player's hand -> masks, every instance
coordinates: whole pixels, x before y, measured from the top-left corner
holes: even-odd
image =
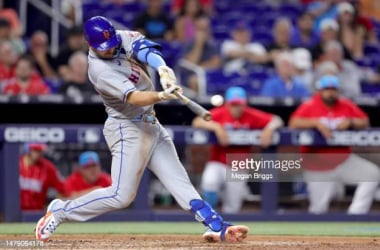
[[[229,143],[229,139],[227,131],[220,125],[217,125],[214,131],[218,140],[219,144],[222,146],[227,146]]]
[[[352,120],[350,119],[343,119],[338,125],[337,123],[336,129],[339,130],[348,130],[352,125]]]
[[[322,122],[318,122],[316,126],[316,128],[322,135],[325,139],[328,139],[332,137],[332,133],[330,129],[324,124]]]
[[[263,130],[260,137],[261,145],[264,148],[266,148],[270,146],[272,142],[273,133],[273,129],[268,128]]]
[[[180,93],[182,92],[182,88],[180,86],[176,85],[173,85],[158,93],[158,96],[160,100],[169,100],[178,99],[176,95],[174,95],[174,92],[178,92]]]
[[[160,77],[160,81],[161,85],[164,90],[170,87],[171,86],[176,85],[177,83],[176,77],[173,70],[169,67],[165,65],[157,68],[158,73]]]

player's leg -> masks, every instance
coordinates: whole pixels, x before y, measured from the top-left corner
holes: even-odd
[[[334,171],[325,172],[309,171],[305,171],[304,174],[305,181],[307,184],[307,188],[309,199],[309,212],[316,214],[327,213],[329,206],[331,200],[335,194],[335,190],[336,184],[334,176],[335,176]]]
[[[104,213],[117,209],[123,208],[129,205],[135,197],[137,188],[146,165],[149,159],[153,149],[153,144],[156,140],[158,130],[158,126],[152,127],[146,126],[143,131],[138,124],[129,123],[119,124],[109,122],[104,130],[104,134],[112,154],[112,169],[111,167],[112,184],[110,187],[97,189],[76,199],[64,201],[56,200],[50,205],[47,214],[37,223],[36,237],[40,240],[44,240],[48,238],[59,224],[66,221],[85,221]],[[52,224],[51,231],[44,231],[43,229],[45,224]],[[54,220],[51,223],[47,219]]]
[[[374,196],[376,190],[378,186],[380,179],[380,170],[378,166],[371,162],[352,153],[349,158],[338,167],[338,173],[343,182],[347,184],[358,184],[351,204],[348,210],[348,214],[364,214],[369,212]]]
[[[221,216],[206,202],[202,200],[200,196],[192,184],[183,166],[179,160],[173,143],[170,137],[162,127],[159,139],[148,166],[174,197],[180,206],[184,209],[192,212],[197,220],[201,222],[211,230],[204,234],[204,238],[209,241],[221,241],[225,240],[230,242],[243,240],[247,236],[248,228],[244,226],[234,226],[229,223],[225,222]]]
[[[219,162],[213,161],[209,161],[206,165],[204,170],[202,174],[201,183],[202,197],[203,195],[204,200],[208,202],[212,207],[216,207],[218,203],[219,197],[219,193],[223,184],[224,184],[226,177],[226,166]]]

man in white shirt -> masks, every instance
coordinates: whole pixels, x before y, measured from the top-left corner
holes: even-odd
[[[225,73],[231,73],[235,72],[242,73],[241,70],[244,70],[245,66],[246,66],[252,63],[254,64],[256,63],[261,64],[267,62],[267,53],[265,48],[261,43],[252,42],[252,34],[249,26],[243,21],[240,21],[235,24],[231,34],[232,40],[227,40],[222,43],[221,50],[222,55],[225,61],[224,68]]]

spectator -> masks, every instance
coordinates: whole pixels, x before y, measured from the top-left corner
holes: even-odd
[[[153,40],[156,39],[164,39],[170,42],[173,38],[173,21],[168,17],[167,13],[163,12],[163,0],[148,0],[147,9],[140,14],[136,19],[134,25],[134,29],[144,35],[148,38]]]
[[[317,90],[316,82],[322,77],[328,75],[338,76],[339,71],[338,67],[334,62],[330,61],[323,61],[322,63],[318,64],[318,66],[316,68],[313,83],[313,91]]]
[[[204,13],[210,16],[213,15],[213,0],[199,0],[199,3]],[[186,3],[186,0],[173,0],[172,3],[172,11],[175,16],[177,16]]]
[[[314,73],[312,67],[312,61],[310,52],[307,49],[303,48],[297,48],[292,51],[292,55],[294,64],[295,73],[295,77],[299,79],[299,81],[305,83],[305,84],[311,94],[314,90],[313,86],[314,78]]]
[[[314,146],[301,146],[301,152],[307,154],[303,157],[305,169],[304,176],[308,188],[310,204],[309,207],[309,212],[318,214],[327,212],[330,203],[335,193],[335,187],[340,184],[358,184],[351,204],[348,210],[348,214],[364,214],[369,212],[374,195],[380,179],[380,170],[376,165],[352,153],[350,147],[346,146],[326,146],[322,147]],[[319,92],[314,95],[312,99],[298,107],[291,117],[289,124],[290,128],[303,129],[316,129],[327,139],[331,138],[333,130],[364,129],[369,128],[369,121],[368,117],[361,109],[348,99],[339,97],[339,79],[334,76],[323,76],[318,83]]]
[[[35,66],[33,59],[29,56],[22,56],[18,61],[16,67],[15,74],[15,78],[10,80],[5,87],[4,92],[5,94],[16,95],[22,94],[31,95],[37,95],[50,94],[50,89],[44,82],[40,76],[36,71]]]
[[[183,42],[187,42],[195,38],[195,31],[196,27],[195,20],[199,17],[203,15],[203,12],[199,3],[198,0],[185,0],[185,2],[183,6],[180,11],[179,16],[176,18],[175,23],[174,32],[175,30],[175,37],[178,41]]]
[[[339,70],[337,66],[334,62],[330,61],[323,61],[323,62],[319,64],[316,70],[317,77],[318,79],[322,77],[322,76],[329,75],[333,75],[337,76]]]
[[[290,39],[291,35],[292,25],[289,19],[285,18],[281,18],[277,19],[274,25],[273,32],[273,36],[274,40],[273,43],[269,45],[267,50],[272,54],[272,58],[273,58],[280,52],[282,52],[291,50]]]
[[[111,177],[108,173],[102,172],[99,157],[97,153],[92,151],[87,151],[80,154],[79,158],[79,162],[78,169],[74,172],[67,178],[65,183],[67,196],[69,196],[69,199],[74,199],[96,189],[103,187],[107,187],[112,184]]]
[[[342,43],[349,51],[354,58],[362,58],[364,55],[364,43],[368,42],[376,44],[377,43],[377,39],[372,22],[368,19],[360,16],[356,13],[354,7],[350,4],[345,2],[338,5],[338,21],[340,26],[339,35],[339,39]]]
[[[10,42],[8,41],[2,41],[4,42],[0,42],[0,83],[1,89],[2,91],[4,87],[9,80],[15,77],[15,70],[18,57],[16,53],[13,49]]]
[[[262,63],[266,63],[267,59],[266,50],[264,46],[259,43],[251,42],[252,36],[251,31],[248,25],[242,21],[238,21],[233,29],[231,35],[233,40],[228,40],[224,41],[221,47],[221,53],[225,60],[224,69],[226,73],[239,72],[246,71],[247,66],[251,64]]]
[[[331,41],[338,41],[338,36],[339,26],[338,24],[335,20],[331,19],[327,19],[322,22],[320,26],[321,38],[321,42],[314,47],[311,51],[312,53],[312,57],[314,62],[321,60],[321,56],[323,55],[323,49],[326,44]],[[352,57],[348,49],[343,46],[345,59],[352,60]]]
[[[87,71],[88,67],[87,55],[80,51],[76,51],[70,58],[68,64],[70,72],[70,81],[64,82],[60,89],[60,93],[65,95],[75,100],[81,100],[85,97],[89,97],[96,93],[92,85],[89,80]]]
[[[48,78],[54,78],[56,77],[56,73],[53,66],[54,64],[54,60],[48,50],[48,38],[46,33],[42,31],[37,31],[32,34],[30,41],[29,49],[26,54],[33,56],[33,59],[34,57],[36,63],[36,67],[38,71],[43,77]]]
[[[288,97],[298,98],[307,97],[310,95],[305,83],[302,82],[296,77],[294,68],[292,55],[287,52],[282,52],[276,57],[275,62],[276,75],[269,78],[265,81],[261,91],[261,95],[263,96],[279,98]]]
[[[321,27],[322,22],[326,20],[327,19],[335,19],[337,15],[338,12],[336,3],[342,0],[316,0],[309,4],[307,8],[307,11],[314,16],[315,19],[314,24],[314,30],[318,31]]]
[[[24,151],[19,160],[20,176],[19,175],[21,210],[40,210],[44,209],[45,204],[47,201],[47,193],[49,188],[54,188],[61,195],[65,195],[64,181],[53,163],[46,159],[43,155],[43,151],[48,147],[44,144],[36,143],[26,143],[24,146]]]
[[[290,44],[294,47],[301,47],[305,48],[310,49],[317,45],[318,44],[320,39],[318,34],[315,31],[313,26],[314,22],[314,19],[312,15],[308,12],[304,12],[299,18],[297,21],[297,26],[293,29],[291,37],[291,41]]]
[[[18,37],[12,37],[12,34],[11,25],[8,20],[4,19],[0,19],[0,42],[3,41],[9,41],[11,44],[13,49],[17,55],[21,55],[22,54],[25,52],[25,46],[22,40]]]
[[[210,20],[204,16],[196,18],[195,29],[196,27],[194,39],[185,45],[184,50],[184,58],[188,61],[203,68],[205,70],[211,70],[219,68],[221,64],[221,59],[219,55],[217,46],[213,41],[211,36],[210,25]],[[192,90],[196,92],[198,91],[198,83],[195,75],[189,75],[185,81]]]
[[[70,20],[76,25],[80,25],[83,19],[83,10],[82,5],[84,4],[84,0],[61,0],[61,13],[62,13]]]
[[[340,29],[339,30],[339,41],[347,48],[351,55],[355,58],[359,58],[363,57],[364,35],[355,22],[355,11],[352,5],[345,2],[338,5],[338,21]]]
[[[0,3],[0,19],[4,19],[8,21],[10,25],[11,29],[11,37],[13,38],[17,38],[21,37],[22,33],[22,27],[18,16],[16,11],[14,9],[10,8],[3,8],[3,1],[1,0]]]
[[[261,138],[261,145],[264,147],[271,145],[274,131],[283,126],[283,122],[280,117],[251,108],[247,104],[247,93],[240,87],[231,87],[226,91],[225,98],[226,103],[224,106],[215,108],[211,110],[212,121],[206,122],[198,117],[193,120],[193,126],[197,128],[207,129],[215,133],[218,140],[218,144],[212,145],[210,158],[202,175],[201,186],[203,197],[208,202],[215,208],[219,197],[223,198],[223,204],[222,211],[225,213],[239,213],[246,194],[246,181],[235,182],[227,181],[227,177],[230,167],[227,162],[226,154],[241,154],[241,158],[249,157],[252,151],[252,146],[233,146],[229,145],[228,131],[239,129],[262,129]],[[224,195],[219,196],[223,186],[224,188]]]
[[[69,80],[70,78],[70,72],[68,68],[68,61],[71,55],[75,53],[77,51],[86,51],[87,47],[81,27],[74,27],[69,30],[68,29],[66,40],[66,45],[59,53],[56,59],[56,69],[59,74],[63,79],[64,80]]]
[[[347,60],[343,58],[343,47],[339,42],[335,41],[330,41],[325,45],[324,52],[325,53],[323,57],[325,60],[334,62],[337,66],[339,71],[338,76],[341,83],[340,88],[341,94],[347,97],[355,97],[361,94],[360,76],[360,72],[357,66],[351,61]]]
[[[378,21],[380,21],[380,0],[359,0],[359,5],[360,13],[364,16],[368,18],[372,18]]]

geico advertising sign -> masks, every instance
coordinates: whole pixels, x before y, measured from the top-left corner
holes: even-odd
[[[65,138],[65,133],[64,129],[55,127],[48,128],[44,127],[7,127],[4,131],[4,137],[6,142],[31,142],[29,141],[38,142],[47,142],[56,143],[63,142]]]
[[[337,131],[332,133],[332,138],[327,141],[329,145],[347,145],[368,146],[376,146],[380,145],[380,131]]]

